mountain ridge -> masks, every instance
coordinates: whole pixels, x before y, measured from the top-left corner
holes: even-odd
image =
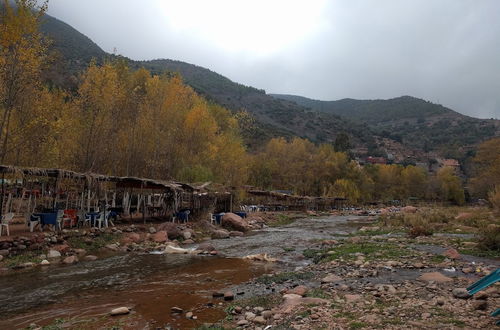
[[[383,146],[379,141],[384,138],[399,142],[411,149],[439,150],[448,145],[473,145],[497,134],[499,125],[490,123],[460,114],[450,109],[410,96],[404,96],[388,100],[366,100],[344,99],[336,101],[320,101],[292,95],[268,94],[263,90],[235,82],[220,74],[204,67],[176,60],[160,59],[145,61],[136,61],[128,58],[107,53],[89,38],[69,25],[47,14],[42,25],[42,30],[54,41],[53,48],[59,52],[64,60],[57,62],[48,79],[57,85],[70,89],[75,87],[81,73],[92,60],[101,63],[107,59],[120,58],[126,60],[131,68],[145,68],[156,74],[168,72],[178,72],[189,86],[209,100],[227,108],[234,112],[245,110],[255,118],[257,129],[245,136],[247,144],[251,149],[260,148],[269,138],[281,136],[288,138],[296,136],[309,139],[317,143],[333,143],[337,135],[342,132],[348,134],[354,147],[368,146],[369,151]],[[370,109],[384,109],[383,113],[371,113]],[[412,116],[404,113],[409,109],[413,111]],[[469,134],[463,134],[462,130],[467,130]]]

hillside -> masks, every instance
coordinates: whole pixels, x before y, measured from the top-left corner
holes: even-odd
[[[249,132],[245,132],[247,143],[251,148],[256,148],[272,137],[280,136],[289,137],[295,136],[304,137],[316,142],[333,142],[337,133],[343,131],[348,132],[355,144],[362,144],[372,140],[372,134],[364,127],[332,114],[315,112],[293,102],[275,99],[261,90],[236,83],[221,75],[205,68],[179,61],[164,59],[148,61],[135,61],[125,58],[133,68],[143,67],[155,73],[174,72],[179,73],[188,85],[209,100],[226,107],[235,112],[245,110],[256,118],[256,127]],[[99,62],[106,58],[116,57],[105,52],[91,40],[69,25],[47,15],[41,29],[53,40],[53,48],[63,57],[64,61],[54,61],[55,65],[50,74],[49,80],[57,85],[67,88],[72,88],[78,73],[82,71],[93,58]]]
[[[217,73],[202,67],[179,61],[164,59],[148,61],[135,61],[125,58],[133,68],[145,67],[155,73],[176,72],[180,74],[188,85],[209,100],[226,107],[235,112],[245,110],[257,120],[251,128],[242,127],[246,143],[251,149],[257,149],[270,138],[278,136],[290,137],[295,136],[304,137],[316,142],[333,142],[338,132],[346,132],[350,137],[352,144],[357,147],[367,147],[371,151],[383,146],[382,137],[400,143],[406,148],[428,151],[437,151],[443,154],[460,146],[471,146],[496,134],[498,130],[498,121],[482,120],[461,115],[450,109],[417,98],[406,96],[388,100],[361,100],[345,99],[337,101],[319,101],[291,95],[270,95],[259,89],[236,83]],[[45,33],[53,40],[53,48],[63,58],[55,59],[52,69],[47,73],[47,80],[56,85],[68,89],[74,89],[80,73],[94,58],[97,62],[116,57],[105,52],[89,38],[67,24],[47,15],[42,28]]]
[[[385,100],[365,100],[343,99],[335,101],[321,101],[293,95],[272,94],[275,98],[289,101],[320,112],[338,115],[344,118],[365,123],[378,135],[400,142],[409,147],[421,149],[425,151],[437,150],[446,153],[450,147],[461,147],[465,149],[493,136],[499,132],[500,124],[498,120],[484,120],[466,116],[441,105],[410,96],[406,96]]]

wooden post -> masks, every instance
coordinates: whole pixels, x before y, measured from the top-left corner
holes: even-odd
[[[0,197],[0,219],[3,215],[3,205],[4,201],[5,187],[5,172],[3,172],[2,175],[1,196]]]

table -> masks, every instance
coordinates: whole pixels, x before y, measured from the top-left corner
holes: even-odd
[[[239,212],[234,212],[235,214],[243,218],[246,218],[247,217],[247,213],[242,211],[237,211]]]
[[[216,224],[220,225],[222,221],[222,218],[225,213],[220,213],[218,214],[214,214]]]
[[[43,227],[45,225],[49,225],[49,224],[54,226],[57,227],[57,213],[33,213],[32,218],[31,216],[31,221],[36,221],[38,220],[34,217],[39,217],[41,222],[41,226]]]

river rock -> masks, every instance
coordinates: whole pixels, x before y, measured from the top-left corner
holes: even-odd
[[[468,289],[462,288],[454,288],[452,291],[453,296],[456,298],[463,299],[467,299],[471,297],[471,296],[467,290]]]
[[[168,234],[168,238],[172,240],[179,238],[182,236],[182,232],[179,228],[178,225],[172,222],[167,222],[160,224],[157,228],[157,232],[162,231],[166,231]]]
[[[253,312],[246,312],[245,315],[245,319],[249,321],[253,321],[256,316]]]
[[[93,255],[88,255],[84,257],[84,260],[89,261],[94,261],[98,259],[98,257]]]
[[[305,286],[301,285],[298,286],[292,289],[287,290],[286,292],[289,294],[296,294],[301,296],[305,296],[309,289]]]
[[[137,233],[135,233],[131,232],[133,233],[128,233],[122,237],[124,238],[121,239],[121,243],[127,245],[133,243],[140,243],[142,240],[141,235]]]
[[[51,249],[59,252],[62,253],[68,252],[70,250],[70,246],[66,244],[60,244],[58,245],[54,245]]]
[[[1,250],[0,251],[0,255],[5,257],[6,256],[10,255],[9,254],[9,250],[5,249]]]
[[[192,319],[193,317],[193,313],[191,312],[187,312],[185,316],[187,319]]]
[[[425,273],[418,277],[418,280],[429,282],[433,281],[439,283],[443,283],[452,281],[452,279],[438,272],[428,272],[430,273]]]
[[[50,262],[47,260],[42,260],[40,263],[40,265],[44,266],[49,265],[50,265]]]
[[[47,257],[50,258],[57,258],[61,257],[61,253],[59,251],[53,250],[49,250],[47,254]]]
[[[106,245],[106,248],[113,251],[117,251],[119,248],[118,244],[114,243]]]
[[[460,259],[461,257],[460,253],[455,249],[453,248],[451,248],[442,253],[442,255],[451,259]]]
[[[221,239],[230,238],[229,233],[228,231],[223,229],[218,229],[220,230],[214,230],[211,234],[212,238],[217,239]]]
[[[242,319],[244,320],[239,320],[236,324],[241,327],[245,326],[249,324],[249,321]]]
[[[191,232],[186,230],[187,231],[183,231],[182,234],[183,238],[186,240],[187,240],[191,239],[192,235],[192,233]]]
[[[247,231],[249,228],[248,223],[241,217],[233,213],[229,212],[230,213],[225,213],[222,218],[222,226],[227,229],[243,232]]]
[[[110,315],[115,316],[120,315],[124,315],[130,313],[130,309],[127,307],[120,307],[111,310]]]
[[[155,234],[157,231],[154,227],[150,227],[149,229],[149,233],[151,234]]]
[[[240,231],[230,231],[229,234],[231,237],[240,237],[244,235],[244,233]]]
[[[225,301],[230,301],[234,299],[234,293],[232,291],[229,291],[225,292],[223,296]]]
[[[178,307],[172,307],[171,310],[171,312],[175,314],[179,314],[183,313],[183,309]]]
[[[253,320],[253,322],[258,324],[263,325],[267,324],[267,322],[264,318],[263,316],[256,316]]]
[[[168,240],[168,236],[167,231],[161,230],[151,236],[151,238],[154,242],[159,243],[164,243]]]
[[[263,311],[261,314],[263,318],[267,320],[272,318],[272,312],[269,310],[265,310],[267,311]]]
[[[0,255],[0,263],[4,258],[4,256],[2,255]]]
[[[342,278],[336,275],[332,274],[331,274],[321,279],[321,283],[332,283],[342,281]]]
[[[78,262],[78,258],[75,256],[69,256],[65,258],[62,262],[62,263],[67,264],[73,264],[77,262]]]
[[[200,244],[197,249],[201,251],[208,251],[208,252],[216,250],[215,249],[215,248],[212,244],[208,243],[205,242]]]
[[[186,244],[194,244],[195,242],[191,239],[186,239],[188,240],[184,240],[183,243]]]
[[[74,251],[77,255],[82,256],[86,254],[86,250],[84,249],[74,249]]]

